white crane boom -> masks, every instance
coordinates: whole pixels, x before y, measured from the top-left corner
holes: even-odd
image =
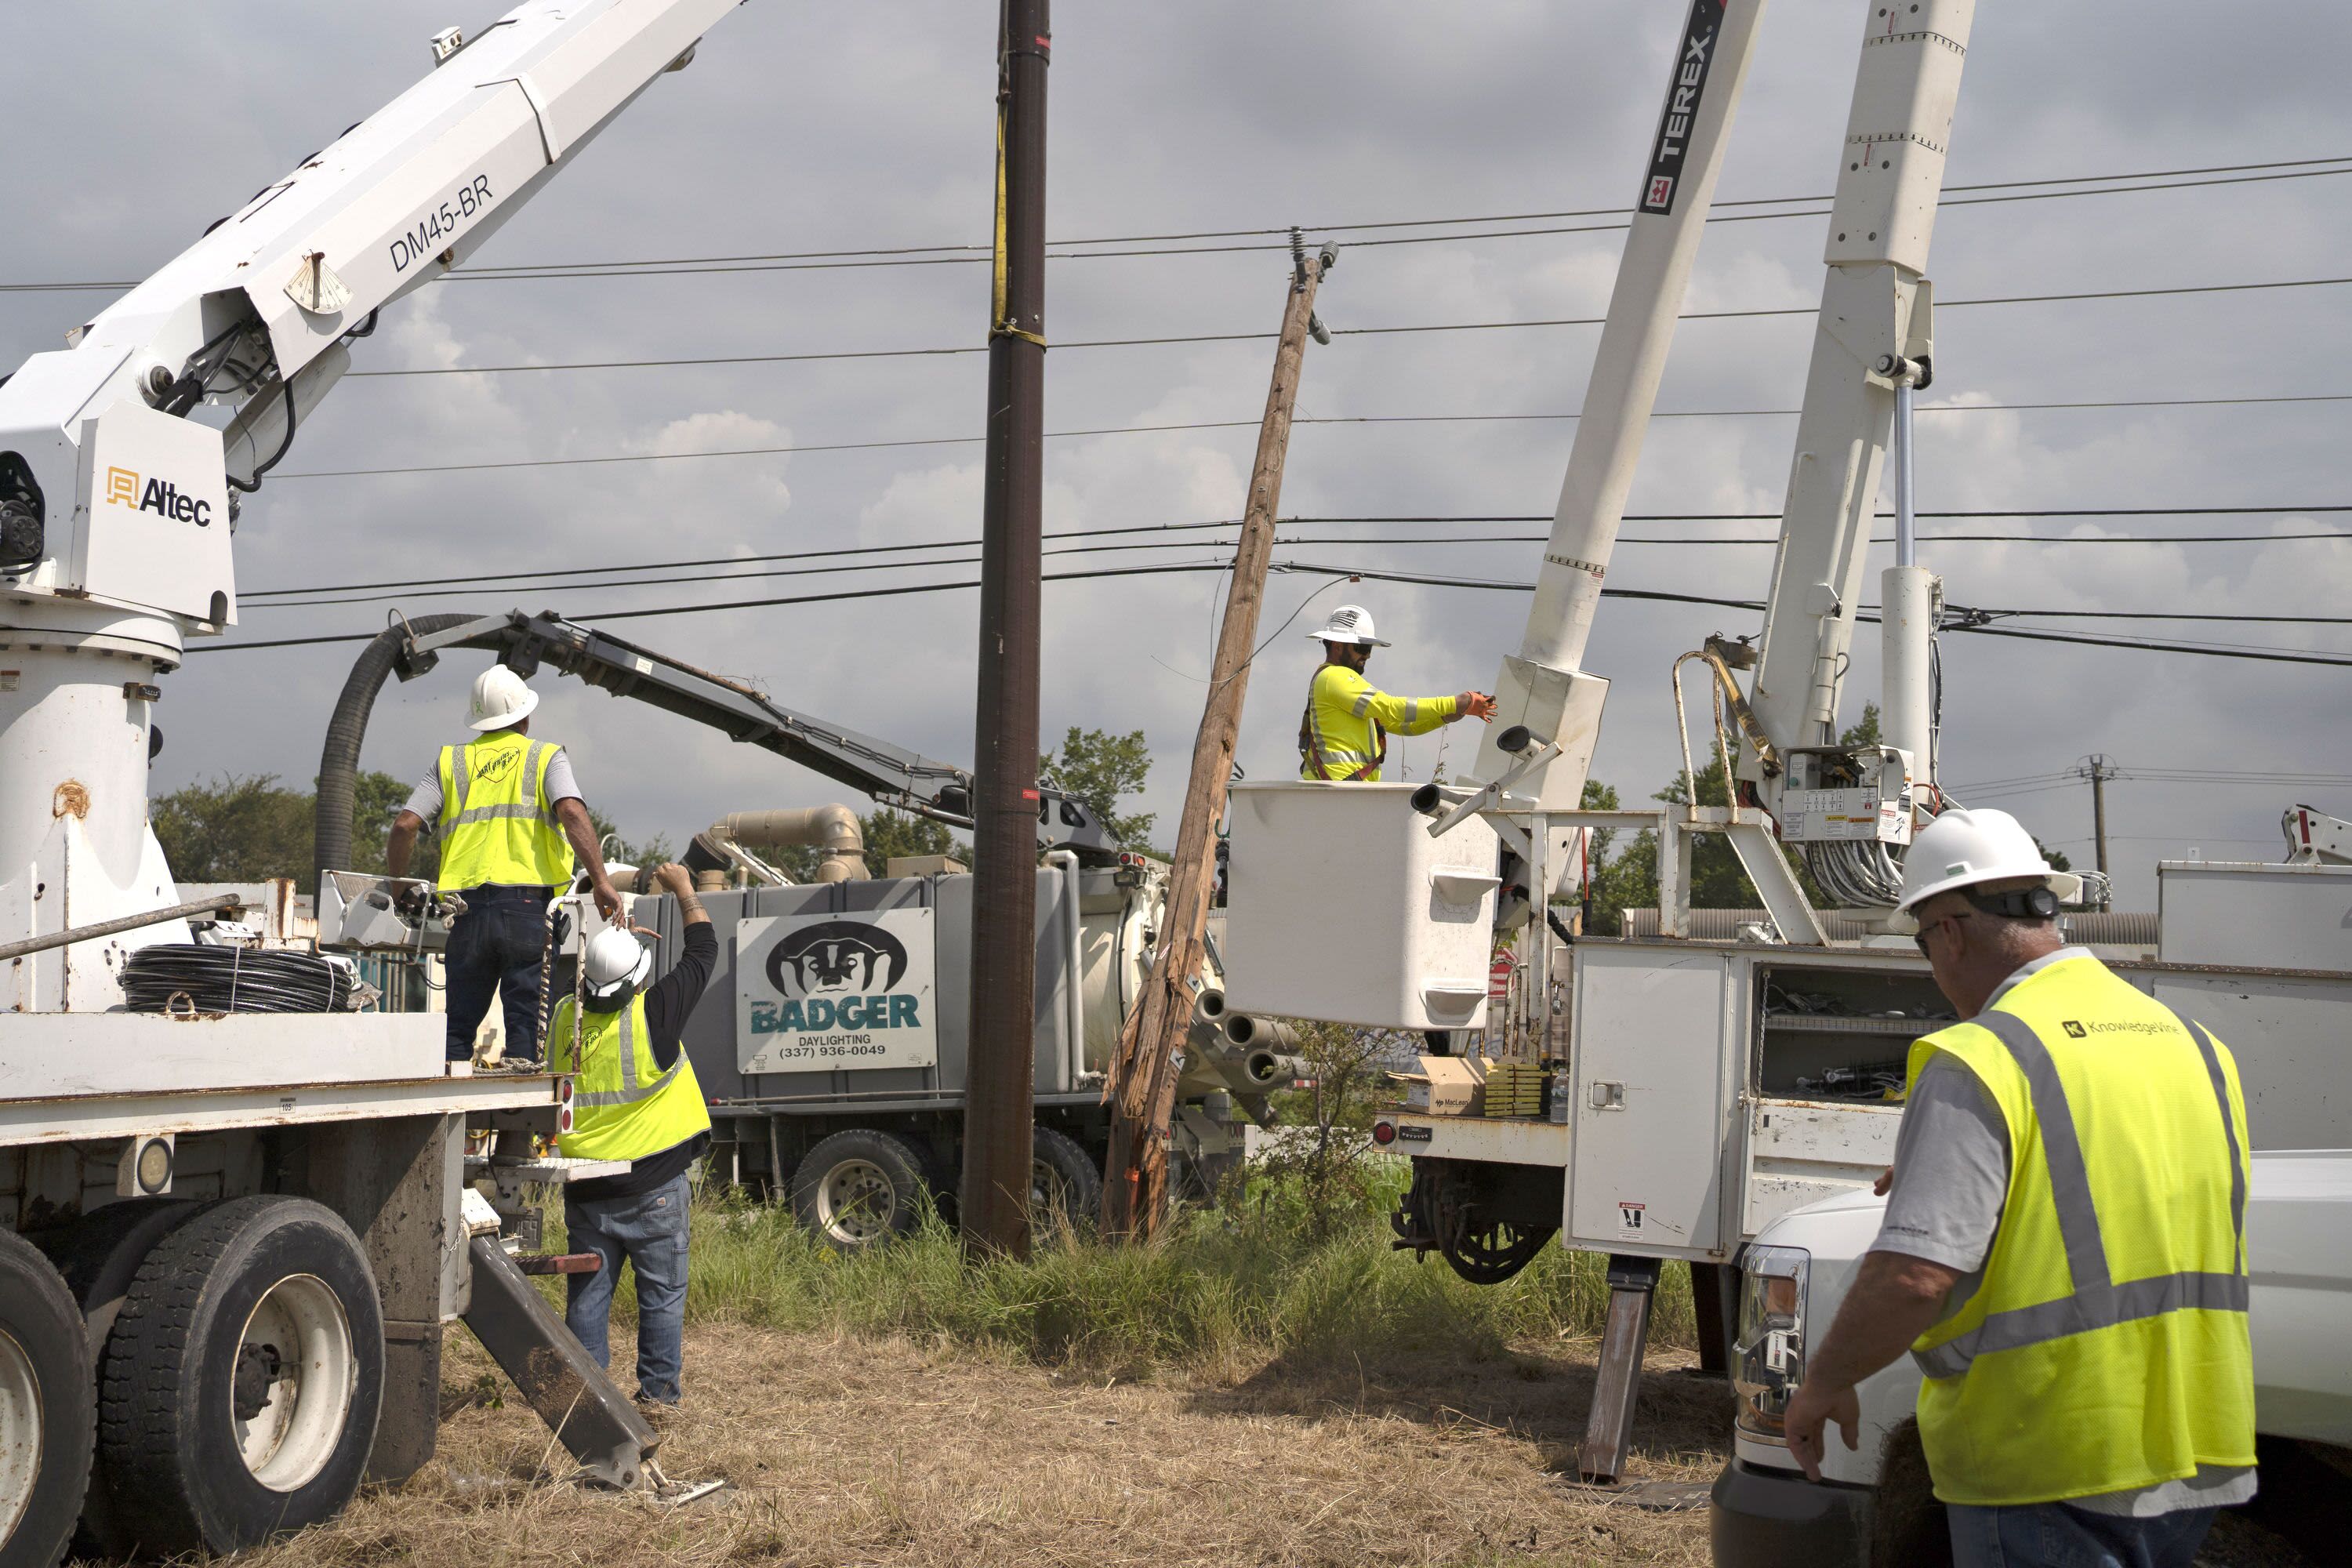
[[[467,42],[453,28],[433,39],[434,71],[212,226],[200,240],[70,335],[68,350],[36,355],[0,384],[0,939],[32,936],[171,902],[172,875],[147,825],[145,787],[155,675],[177,667],[187,635],[217,635],[236,620],[233,490],[250,491],[289,446],[296,427],[349,364],[348,342],[373,330],[377,310],[460,263],[656,78],[688,62],[700,36],[740,0],[529,0]],[[0,975],[0,1009],[95,1010],[120,1000],[100,942],[69,947]],[[225,431],[187,417],[202,403],[234,410]],[[117,940],[124,943],[186,939],[179,922]]]

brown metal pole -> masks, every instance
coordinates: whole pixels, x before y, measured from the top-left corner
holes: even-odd
[[[1163,930],[1140,1003],[1127,1021],[1106,1098],[1114,1102],[1102,1209],[1106,1236],[1148,1238],[1164,1215],[1171,1121],[1179,1073],[1174,1061],[1192,1019],[1193,992],[1187,983],[1199,973],[1213,876],[1214,825],[1225,801],[1274,537],[1287,441],[1316,292],[1334,253],[1328,246],[1318,258],[1297,253],[1240,539],[1178,832]]]
[[[1044,358],[1044,282],[1046,79],[1050,44],[1047,0],[1004,0],[1001,15],[996,252],[992,296],[976,723],[971,999],[960,1215],[964,1243],[973,1252],[1026,1255],[1033,1152],[1038,716]]]

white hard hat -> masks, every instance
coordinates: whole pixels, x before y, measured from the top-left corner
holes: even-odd
[[[1906,912],[1935,895],[1982,883],[2031,877],[2042,879],[2045,884],[2074,880],[2053,870],[2032,837],[2012,815],[1997,809],[1949,808],[1919,831],[1905,856],[1903,889],[1897,909]]]
[[[468,727],[479,732],[509,727],[527,719],[538,704],[539,697],[513,670],[503,665],[494,665],[476,679],[472,689]]]
[[[654,956],[629,931],[610,927],[590,938],[583,958],[584,992],[590,1006],[600,1011],[612,1011],[626,1002],[649,974]]]
[[[1321,628],[1307,634],[1311,639],[1363,646],[1386,647],[1391,645],[1376,637],[1372,616],[1369,611],[1358,605],[1343,605],[1333,610]]]

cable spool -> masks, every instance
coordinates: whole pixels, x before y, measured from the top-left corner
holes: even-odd
[[[144,1013],[207,1014],[247,1013],[317,1013],[343,1010],[349,1005],[354,978],[348,967],[319,955],[294,952],[188,943],[165,943],[138,949],[124,962],[121,981],[129,1011]]]

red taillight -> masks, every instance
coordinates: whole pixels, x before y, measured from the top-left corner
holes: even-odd
[[[1377,1121],[1371,1131],[1371,1138],[1376,1144],[1384,1145],[1393,1142],[1398,1133],[1394,1124],[1387,1121]]]

